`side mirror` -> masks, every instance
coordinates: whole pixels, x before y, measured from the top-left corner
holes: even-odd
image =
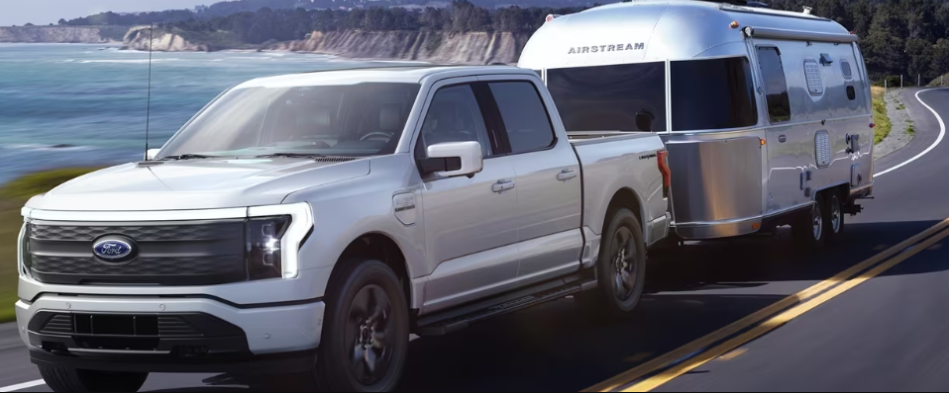
[[[154,159],[160,151],[162,149],[150,149],[146,151],[145,158],[146,161]]]
[[[422,159],[418,161],[423,175],[433,174],[443,177],[471,176],[482,171],[483,165],[482,149],[479,142],[452,142],[437,144],[428,147],[427,152],[428,158]]]

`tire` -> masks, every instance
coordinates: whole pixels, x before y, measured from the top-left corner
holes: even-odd
[[[597,290],[580,296],[581,306],[586,311],[594,311],[596,315],[612,318],[621,318],[626,316],[638,306],[644,292],[646,267],[646,252],[640,222],[630,210],[623,208],[614,213],[601,241],[600,251],[596,267]]]
[[[824,198],[818,196],[811,208],[808,212],[803,214],[796,220],[792,226],[792,235],[796,247],[800,252],[807,253],[812,253],[817,251],[824,247],[827,236],[826,224],[824,211],[826,210]]]
[[[148,373],[132,373],[80,370],[57,366],[40,365],[38,370],[49,388],[56,392],[136,392],[140,390],[148,377]]]
[[[356,260],[348,263],[330,285],[326,295],[327,303],[321,342],[314,378],[316,385],[321,391],[380,392],[392,391],[398,385],[407,356],[409,339],[409,317],[407,303],[398,277],[388,266],[378,260]]]
[[[845,227],[845,215],[842,210],[842,203],[839,193],[833,192],[827,196],[824,212],[824,226],[827,231],[827,242],[831,244],[837,244],[842,240]]]

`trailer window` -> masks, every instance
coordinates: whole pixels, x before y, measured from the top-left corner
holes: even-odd
[[[666,131],[665,92],[665,64],[661,62],[547,70],[547,83],[567,131]]]
[[[783,65],[781,60],[780,53],[777,47],[758,47],[758,58],[764,85],[770,119],[771,123],[777,123],[789,121],[791,118],[791,113],[786,79]]]
[[[851,80],[852,78],[852,70],[850,65],[848,61],[844,60],[840,61],[842,73],[843,75],[846,80]]]
[[[744,57],[735,57],[709,60],[677,61],[671,63],[672,111],[673,116],[672,129],[676,131],[726,129],[755,126],[758,120],[754,91],[754,85],[749,61]]]

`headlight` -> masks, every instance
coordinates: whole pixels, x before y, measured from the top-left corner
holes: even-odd
[[[291,221],[291,216],[281,216],[279,217],[251,218],[246,222],[246,236],[247,248],[246,259],[249,275],[251,280],[275,278],[283,277],[282,254],[281,242]]]
[[[300,268],[299,251],[302,244],[313,228],[313,215],[311,207],[307,202],[293,204],[250,207],[248,211],[249,218],[246,225],[247,233],[246,238],[247,244],[246,257],[250,279],[255,280],[282,277],[286,279],[297,278]]]
[[[17,253],[18,271],[20,275],[28,277],[30,274],[31,265],[30,240],[30,226],[28,223],[24,223],[19,234],[17,246]]]

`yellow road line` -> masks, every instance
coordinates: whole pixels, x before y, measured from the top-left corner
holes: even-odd
[[[623,390],[623,392],[648,392],[716,358],[781,326],[839,295],[873,278],[949,236],[949,229],[926,241],[919,246],[901,254],[879,265],[856,278],[848,281],[807,302],[784,312],[749,331],[705,352],[698,356],[684,363]]]
[[[584,392],[604,392],[613,391],[627,384],[631,383],[711,345],[752,326],[781,311],[806,300],[888,258],[929,236],[949,226],[949,218],[932,227],[834,276],[800,292],[789,296],[765,308],[743,318],[706,336],[702,337],[668,353],[607,380],[582,391]]]
[[[738,348],[719,357],[718,360],[725,361],[729,361],[734,359],[742,355],[748,351],[746,349]]]

